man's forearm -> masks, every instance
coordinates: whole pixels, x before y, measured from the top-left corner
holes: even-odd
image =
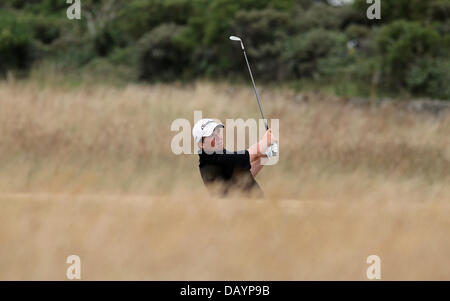
[[[260,171],[263,167],[264,165],[261,164],[261,157],[259,157],[259,158],[253,161],[251,161],[251,168],[250,170],[253,177],[257,177],[256,176]]]
[[[266,155],[262,153],[263,146],[261,141],[258,141],[260,142],[254,144],[248,149],[250,156],[250,161],[251,167],[250,171],[254,178],[258,174],[263,167],[264,165],[261,164],[261,158],[266,157]]]
[[[248,151],[250,155],[250,162],[257,160],[264,156],[264,155],[262,152],[263,146],[261,145],[261,141],[258,142],[249,147]]]

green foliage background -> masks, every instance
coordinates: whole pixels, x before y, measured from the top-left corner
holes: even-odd
[[[65,13],[69,5],[63,0],[5,0],[0,3],[0,75],[4,76],[9,72],[25,77],[35,70],[45,70],[34,74],[43,75],[48,65],[64,74],[74,73],[116,77],[126,81],[188,81],[199,78],[238,81],[248,79],[239,44],[230,42],[227,37],[234,35],[243,36],[256,81],[270,83],[289,83],[300,88],[331,89],[337,94],[375,96],[388,95],[392,96],[405,95],[445,99],[450,99],[450,0],[381,0],[381,20],[368,20],[365,13],[369,5],[365,0],[356,0],[350,5],[334,6],[325,1],[303,0],[82,0],[81,20],[68,20]]]

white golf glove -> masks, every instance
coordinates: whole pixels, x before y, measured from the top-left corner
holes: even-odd
[[[276,156],[277,156],[278,152],[278,147],[277,143],[274,143],[268,147],[265,152],[265,155],[268,157],[266,158],[270,158]]]

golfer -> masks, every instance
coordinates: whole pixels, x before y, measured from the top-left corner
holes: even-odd
[[[211,195],[226,196],[231,192],[238,192],[243,193],[247,196],[252,196],[263,197],[263,192],[254,178],[262,170],[261,158],[274,156],[277,151],[276,141],[272,136],[270,128],[262,139],[244,151],[233,152],[229,152],[224,148],[223,141],[223,125],[211,119],[200,119],[194,126],[192,131],[195,142],[199,147],[199,167],[201,176]]]

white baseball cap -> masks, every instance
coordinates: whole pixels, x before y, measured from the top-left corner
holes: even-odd
[[[219,123],[212,119],[205,118],[198,121],[197,122],[194,126],[192,132],[194,138],[196,143],[200,142],[202,138],[202,137],[206,137],[211,136],[214,130],[217,126],[224,128],[223,124]]]

